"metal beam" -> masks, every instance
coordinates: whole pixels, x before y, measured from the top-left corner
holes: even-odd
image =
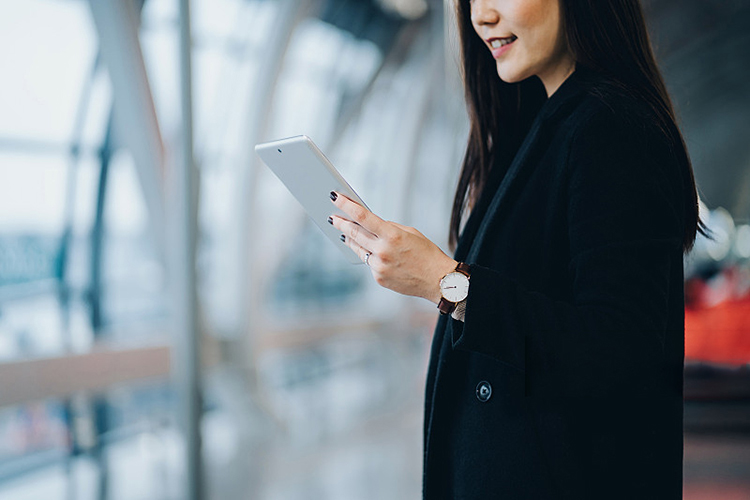
[[[334,126],[334,130],[330,135],[331,141],[325,148],[329,151],[335,151],[353,120],[361,116],[366,101],[373,91],[381,76],[387,68],[397,67],[403,55],[402,51],[406,51],[408,46],[418,34],[420,27],[417,23],[406,23],[396,35],[396,40],[392,45],[390,49],[383,57],[378,67],[373,73],[369,81],[353,100],[341,109]]]
[[[177,409],[185,440],[184,470],[186,475],[180,497],[187,500],[200,500],[204,497],[200,426],[202,411],[200,332],[198,324],[198,304],[196,282],[197,202],[197,174],[194,162],[193,131],[190,0],[179,0],[179,43],[181,121],[182,125],[180,162],[174,170],[174,225],[177,234],[173,244],[174,265],[172,275],[173,296],[175,300],[174,365],[174,382],[178,392]]]
[[[104,321],[101,304],[103,287],[103,268],[102,264],[104,243],[104,212],[110,165],[113,152],[113,122],[111,113],[100,154],[100,167],[98,183],[96,194],[96,204],[93,225],[91,231],[90,246],[91,250],[90,259],[90,281],[88,293],[88,299],[90,306],[91,324],[95,337],[99,337]]]
[[[59,142],[26,138],[18,138],[0,137],[0,149],[4,153],[14,153],[40,155],[60,155],[71,154],[71,149],[75,147],[75,154],[80,157],[95,155],[97,151],[96,147],[90,144],[75,143],[67,142]]]
[[[99,38],[99,46],[102,59],[108,70],[112,86],[116,133],[124,146],[131,152],[135,165],[147,208],[153,237],[159,251],[163,256],[164,246],[164,219],[163,186],[164,148],[138,36],[139,14],[132,0],[88,0]]]

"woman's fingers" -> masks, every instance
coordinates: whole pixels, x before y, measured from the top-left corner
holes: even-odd
[[[374,256],[372,252],[361,245],[356,241],[344,236],[343,240],[346,245],[353,251],[357,254],[361,261],[366,263],[371,266],[373,262]],[[369,253],[371,257],[365,257]]]
[[[377,237],[382,237],[387,230],[387,227],[384,221],[374,214],[357,203],[349,199],[345,196],[332,191],[330,196],[333,203],[347,215],[351,221],[358,224]]]
[[[347,240],[356,242],[360,246],[370,249],[376,248],[378,237],[360,225],[332,214],[328,221],[341,232],[345,236]]]
[[[436,245],[414,228],[381,219],[363,207],[342,195],[331,192],[331,200],[345,214],[341,216],[333,215],[328,219],[330,223],[340,230],[342,239],[349,248],[356,253],[361,261],[368,263],[374,279],[381,286],[403,294],[427,298],[437,304],[439,300],[439,290],[438,283],[440,278],[455,267],[457,263],[447,255]]]

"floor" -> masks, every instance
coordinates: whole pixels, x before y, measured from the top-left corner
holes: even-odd
[[[422,387],[426,362],[427,343],[425,338],[385,339],[376,335],[338,341],[312,350],[280,353],[267,357],[260,366],[258,384],[249,389],[240,387],[232,373],[215,373],[207,384],[212,408],[204,417],[203,427],[207,498],[211,500],[339,500],[404,500],[421,498]],[[161,422],[115,440],[106,447],[104,458],[108,474],[101,477],[99,465],[87,457],[76,458],[67,467],[59,461],[0,482],[0,500],[178,500],[184,498],[179,460],[182,445],[174,426]],[[750,500],[750,432],[719,432],[706,426],[686,432],[684,462],[684,500]]]

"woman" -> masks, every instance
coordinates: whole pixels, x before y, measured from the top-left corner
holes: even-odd
[[[655,63],[638,0],[464,0],[457,2],[465,85],[471,128],[451,220],[451,243],[457,246],[453,259],[414,229],[383,220],[335,192],[331,198],[349,217],[329,219],[350,247],[368,264],[379,285],[438,303],[442,313],[434,335],[426,388],[423,485],[425,498],[496,499],[681,499],[682,471],[682,388],[684,317],[682,255],[692,247],[697,231],[702,231],[692,170],[665,87]]]

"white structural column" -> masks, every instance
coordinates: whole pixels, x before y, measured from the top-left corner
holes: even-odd
[[[89,0],[90,6],[99,39],[101,57],[106,66],[112,83],[115,124],[118,139],[132,154],[147,207],[153,236],[159,251],[163,256],[164,244],[164,212],[162,176],[164,165],[164,150],[155,108],[138,37],[139,15],[132,0]]]
[[[187,500],[199,500],[203,498],[200,433],[201,404],[196,282],[195,275],[196,219],[196,205],[193,195],[197,183],[193,157],[189,0],[180,0],[180,31],[181,97],[183,130],[179,160],[170,176],[170,224],[166,225],[165,186],[165,153],[138,36],[139,19],[133,0],[89,0],[99,38],[101,54],[112,81],[115,121],[118,138],[132,154],[147,207],[155,242],[160,253],[168,257],[169,272],[175,327],[171,351],[171,366],[178,397],[176,410],[185,440],[183,467],[185,478],[179,498]]]
[[[182,134],[181,133],[179,162],[171,179],[174,189],[174,212],[170,212],[170,220],[174,222],[175,238],[169,254],[174,256],[172,278],[175,320],[175,330],[173,340],[173,376],[178,395],[177,410],[185,439],[184,471],[185,479],[180,497],[186,500],[199,500],[204,498],[200,426],[202,412],[200,346],[200,333],[198,325],[198,307],[196,277],[197,201],[195,195],[197,184],[197,174],[194,162],[193,145],[193,129],[190,0],[179,0],[180,35],[179,39]]]

